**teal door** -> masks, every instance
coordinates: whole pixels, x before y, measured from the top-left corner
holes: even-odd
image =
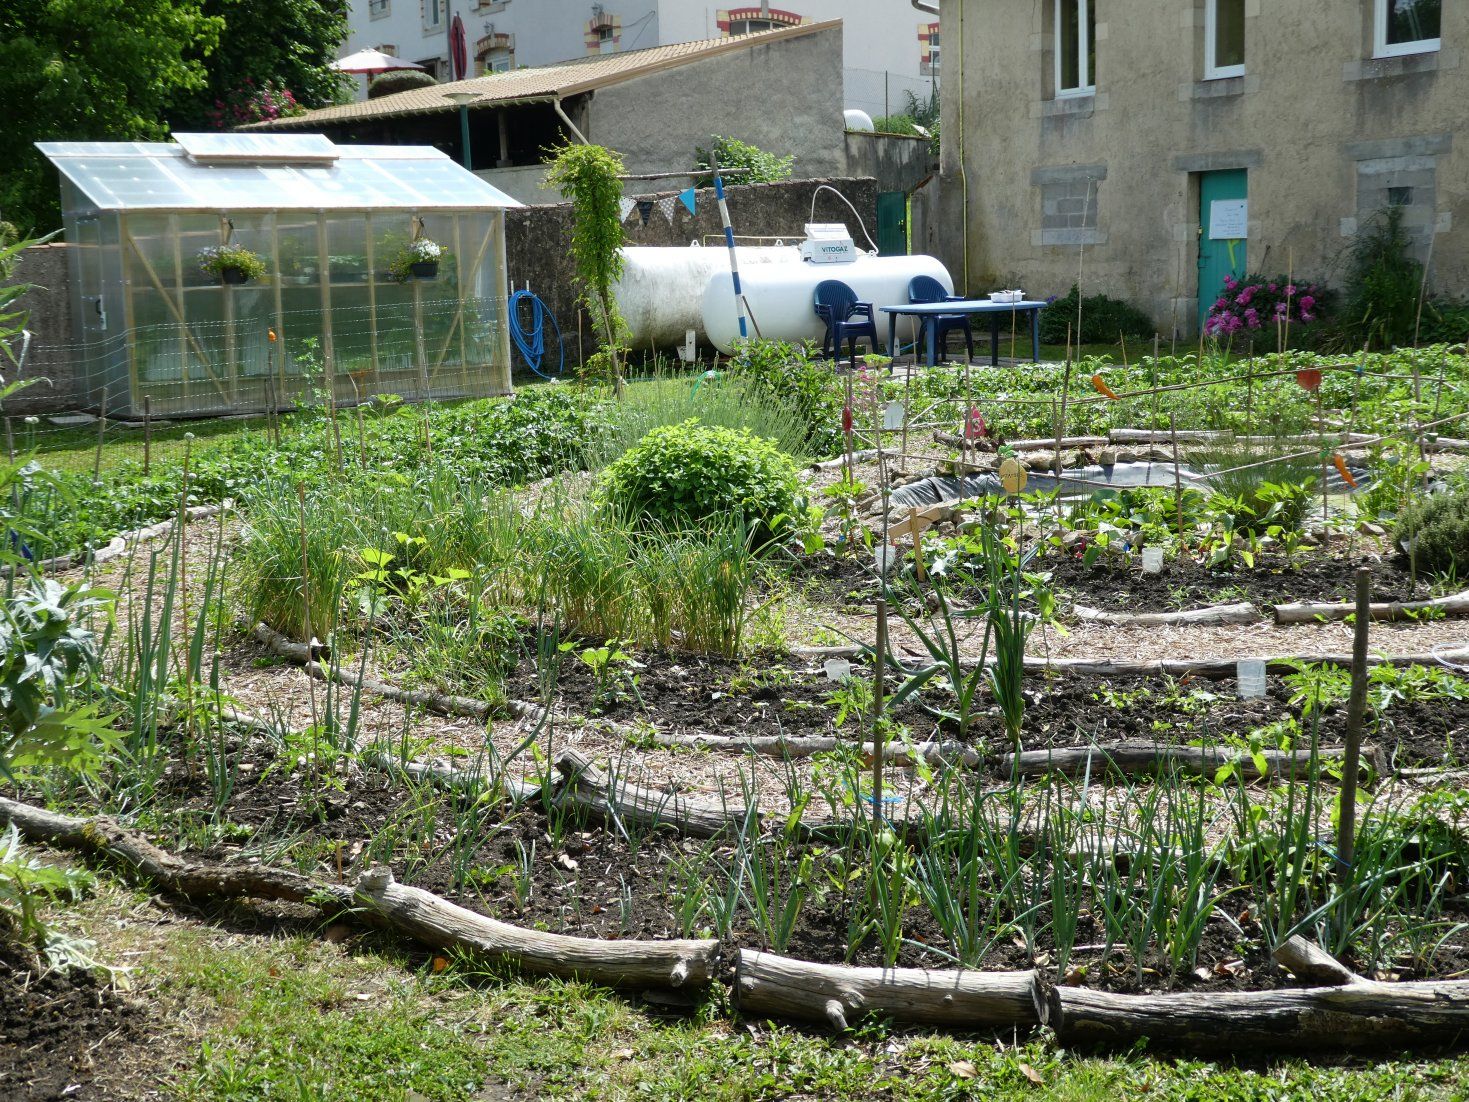
[[[1203,173],[1199,175],[1198,268],[1199,323],[1202,327],[1211,307],[1223,292],[1226,275],[1240,280],[1246,273],[1246,223],[1248,215],[1247,170],[1239,169]]]
[[[877,197],[877,242],[879,254],[885,256],[908,254],[907,225],[907,195],[903,192],[880,192]]]

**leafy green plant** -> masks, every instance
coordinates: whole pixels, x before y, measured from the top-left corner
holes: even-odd
[[[1069,336],[1073,345],[1089,343],[1113,343],[1119,339],[1136,340],[1150,339],[1158,329],[1150,317],[1132,305],[1102,294],[1082,296],[1074,283],[1067,295],[1050,301],[1039,313],[1041,341],[1050,344],[1064,344]],[[1080,332],[1076,331],[1080,304]]]
[[[781,157],[734,138],[714,136],[712,150],[717,159],[721,175],[728,173],[725,180],[740,184],[774,183],[789,179],[792,173],[795,160],[793,155]],[[710,150],[699,147],[696,151],[696,168],[708,173],[711,165]],[[699,177],[695,187],[713,187],[712,173]]]
[[[717,519],[735,519],[758,530],[760,542],[778,534],[797,513],[798,485],[794,463],[769,442],[741,430],[703,426],[694,420],[654,429],[603,473],[601,487],[607,501],[640,522],[676,530]]]
[[[1399,512],[1395,529],[1395,537],[1399,547],[1403,549],[1416,569],[1429,573],[1469,573],[1469,485],[1460,489],[1423,495],[1409,501]]]
[[[622,246],[624,242],[620,204],[624,166],[620,155],[603,147],[589,144],[568,144],[555,151],[546,175],[546,186],[557,188],[571,201],[573,224],[570,248],[583,300],[603,340],[603,350],[610,358],[610,372],[615,379],[619,374],[619,351],[623,326],[612,291],[623,270]]]
[[[52,946],[51,932],[38,913],[38,907],[46,900],[78,900],[93,881],[85,870],[45,863],[29,855],[21,843],[18,830],[12,823],[0,837],[0,933],[8,940],[18,940],[38,949],[49,950],[47,955],[53,965],[65,965],[65,942]]]
[[[1404,209],[1400,206],[1388,206],[1360,225],[1348,254],[1343,300],[1336,325],[1338,341],[1350,350],[1365,346],[1384,347],[1410,344],[1414,339],[1423,280],[1423,266],[1412,254],[1413,243],[1403,223]]]
[[[0,767],[0,777],[10,779],[16,769],[55,765],[76,772],[94,772],[100,764],[103,750],[113,739],[107,720],[99,715],[97,703],[85,701],[85,690],[99,663],[99,639],[85,621],[110,609],[111,595],[82,583],[65,584],[50,578],[33,580],[9,596],[0,605]]]
[[[830,368],[821,363],[811,342],[793,344],[776,340],[752,338],[740,342],[728,363],[730,374],[751,384],[758,393],[793,408],[805,423],[807,448],[814,455],[824,456],[836,454],[842,447],[841,420],[842,390]]]

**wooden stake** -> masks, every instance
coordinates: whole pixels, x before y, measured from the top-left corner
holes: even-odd
[[[1176,415],[1170,411],[1169,418],[1169,424],[1174,472],[1175,501],[1178,537],[1181,545],[1184,539],[1184,528],[1180,464],[1180,457],[1176,424]]]
[[[918,508],[910,506],[909,515],[909,522],[912,535],[916,577],[920,582],[927,581],[921,538],[921,528],[918,515]]]
[[[144,462],[144,475],[148,476],[151,465],[151,397],[144,395],[143,400]]]
[[[876,615],[876,648],[874,680],[873,717],[873,744],[874,748],[872,770],[873,830],[879,829],[882,819],[884,751],[886,741],[884,712],[885,708],[885,688],[888,645],[887,607],[885,599],[880,597],[875,601]]]
[[[1350,689],[1345,737],[1345,750],[1340,793],[1337,847],[1338,855],[1338,879],[1343,891],[1350,885],[1353,873],[1356,795],[1362,733],[1365,716],[1368,673],[1368,639],[1370,622],[1371,570],[1364,567],[1356,570],[1356,617],[1354,631]]]
[[[105,385],[102,392],[101,404],[98,420],[98,431],[94,459],[93,484],[100,482],[100,465],[106,426],[108,393],[108,389]]]

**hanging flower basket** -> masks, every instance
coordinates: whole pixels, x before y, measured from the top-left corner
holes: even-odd
[[[267,269],[263,258],[250,250],[236,244],[224,244],[200,249],[197,255],[199,269],[203,274],[219,279],[224,284],[239,285],[263,276]]]
[[[399,282],[405,282],[408,278],[432,279],[437,277],[442,250],[438,244],[428,238],[419,238],[412,241],[399,252],[389,266],[388,273],[391,278]]]

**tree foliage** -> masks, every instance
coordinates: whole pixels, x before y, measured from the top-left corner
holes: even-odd
[[[347,34],[347,0],[200,0],[204,16],[221,21],[222,29],[217,44],[195,53],[207,76],[202,86],[180,90],[172,105],[171,118],[175,129],[226,128],[234,123],[232,107],[238,104],[247,109],[274,88],[277,96],[286,91],[294,103],[308,109],[336,103],[350,92],[350,77],[329,68]]]
[[[779,182],[791,178],[795,156],[781,157],[734,138],[714,136],[713,153],[718,157],[718,166],[722,175],[728,173],[727,180],[732,183],[747,184]],[[698,147],[696,151],[698,168],[710,169],[710,151]],[[699,187],[713,186],[712,173],[699,179],[695,184]]]
[[[571,249],[583,300],[603,339],[615,378],[617,371],[617,351],[623,326],[613,295],[613,286],[622,274],[624,237],[620,204],[624,166],[619,154],[598,145],[569,144],[556,151],[546,177],[546,185],[556,187],[571,201],[573,217]]]
[[[5,45],[5,64],[0,67],[0,103],[6,104],[6,171],[0,178],[0,212],[23,231],[53,229],[60,223],[59,193],[55,177],[33,142],[51,140],[130,140],[166,138],[168,127],[163,121],[170,103],[205,84],[206,70],[200,59],[216,47],[224,22],[203,12],[200,0],[0,0],[0,39]]]

